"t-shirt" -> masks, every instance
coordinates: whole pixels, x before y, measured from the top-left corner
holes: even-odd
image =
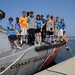
[[[8,23],[7,26],[8,35],[16,35],[14,30],[10,29],[10,27],[15,27],[10,23]]]
[[[42,20],[36,20],[37,28],[38,29],[42,28],[41,27]]]
[[[59,21],[56,21],[56,24],[55,27],[57,31],[59,28]]]
[[[59,22],[59,29],[64,29],[62,28],[66,26],[64,22]]]
[[[36,21],[34,16],[30,17],[29,15],[28,18],[28,27],[31,28],[35,28],[35,21]]]
[[[15,26],[16,30],[20,30],[20,23],[16,23]]]
[[[47,21],[45,19],[41,19],[43,24],[44,23]]]
[[[52,20],[48,20],[46,26],[46,30],[49,31],[50,31],[50,28],[52,28]]]
[[[27,28],[27,17],[21,17],[19,21],[21,25],[21,28]]]

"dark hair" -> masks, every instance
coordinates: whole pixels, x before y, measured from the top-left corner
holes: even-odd
[[[22,15],[24,13],[26,13],[26,11],[22,11]]]
[[[30,11],[29,13],[34,13],[34,11]]]
[[[11,17],[10,16],[8,20],[12,20],[13,22],[13,18]]]
[[[19,20],[19,17],[16,17],[16,20]]]
[[[29,16],[30,12],[27,12],[27,18]]]
[[[49,13],[46,17],[50,17]]]
[[[56,16],[56,19],[60,17],[58,16]]]
[[[67,32],[65,31],[63,31],[63,34]]]
[[[51,19],[52,21],[53,17],[51,14]]]
[[[41,17],[44,17],[42,14]]]
[[[36,15],[36,20],[38,20],[38,16],[40,21],[40,15],[38,15],[40,14]]]

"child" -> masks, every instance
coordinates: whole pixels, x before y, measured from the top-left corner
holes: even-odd
[[[23,37],[24,39],[24,40],[27,44],[27,32],[28,26],[26,14],[26,11],[24,11],[23,10],[22,15],[20,18],[19,23],[20,21],[20,26],[22,31],[21,32],[21,39],[20,43],[22,46],[23,42]]]
[[[8,37],[11,42],[13,42],[17,49],[22,49],[18,44],[18,40],[16,35],[14,26],[12,24],[13,18],[11,17],[8,19],[9,23],[7,25]]]
[[[52,21],[50,15],[45,16],[47,17],[46,30],[46,40],[50,45],[52,41],[53,32],[52,23]]]
[[[66,37],[66,33],[67,32],[63,31],[63,38],[62,36],[63,39],[66,43],[66,50],[69,50],[68,43],[68,41]]]
[[[41,44],[42,39],[41,38],[42,25],[42,20],[40,19],[40,15],[37,15],[36,18],[36,42],[39,42]]]
[[[15,30],[16,28],[16,35],[18,36],[19,42],[20,40],[21,30],[20,26],[19,19],[20,18],[16,17]]]

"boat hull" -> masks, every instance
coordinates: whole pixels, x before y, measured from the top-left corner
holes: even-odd
[[[3,73],[0,75],[30,75],[34,74],[34,73],[39,71],[45,68],[48,64],[52,62],[57,54],[60,50],[60,47],[55,47],[57,48],[54,48],[42,51],[38,52],[34,50],[36,49],[33,48],[22,57],[21,60],[18,61],[14,64],[7,70]],[[20,52],[18,53],[14,55],[14,54],[9,56],[8,58],[8,56],[5,58],[1,60],[0,61],[1,61],[0,64],[0,71],[1,71],[7,68],[10,64],[14,62],[14,60],[16,60],[19,56],[23,54],[25,52],[20,53],[22,52]],[[3,60],[3,64],[1,63]],[[13,58],[15,59],[10,59]],[[8,60],[7,62],[5,61]]]

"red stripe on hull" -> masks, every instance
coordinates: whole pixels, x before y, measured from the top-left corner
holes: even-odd
[[[49,55],[51,56],[48,56],[48,57],[45,61],[42,67],[41,66],[41,70],[44,69],[44,68],[50,61],[56,54],[60,49],[60,47],[56,47],[55,49],[54,47],[54,51]]]

